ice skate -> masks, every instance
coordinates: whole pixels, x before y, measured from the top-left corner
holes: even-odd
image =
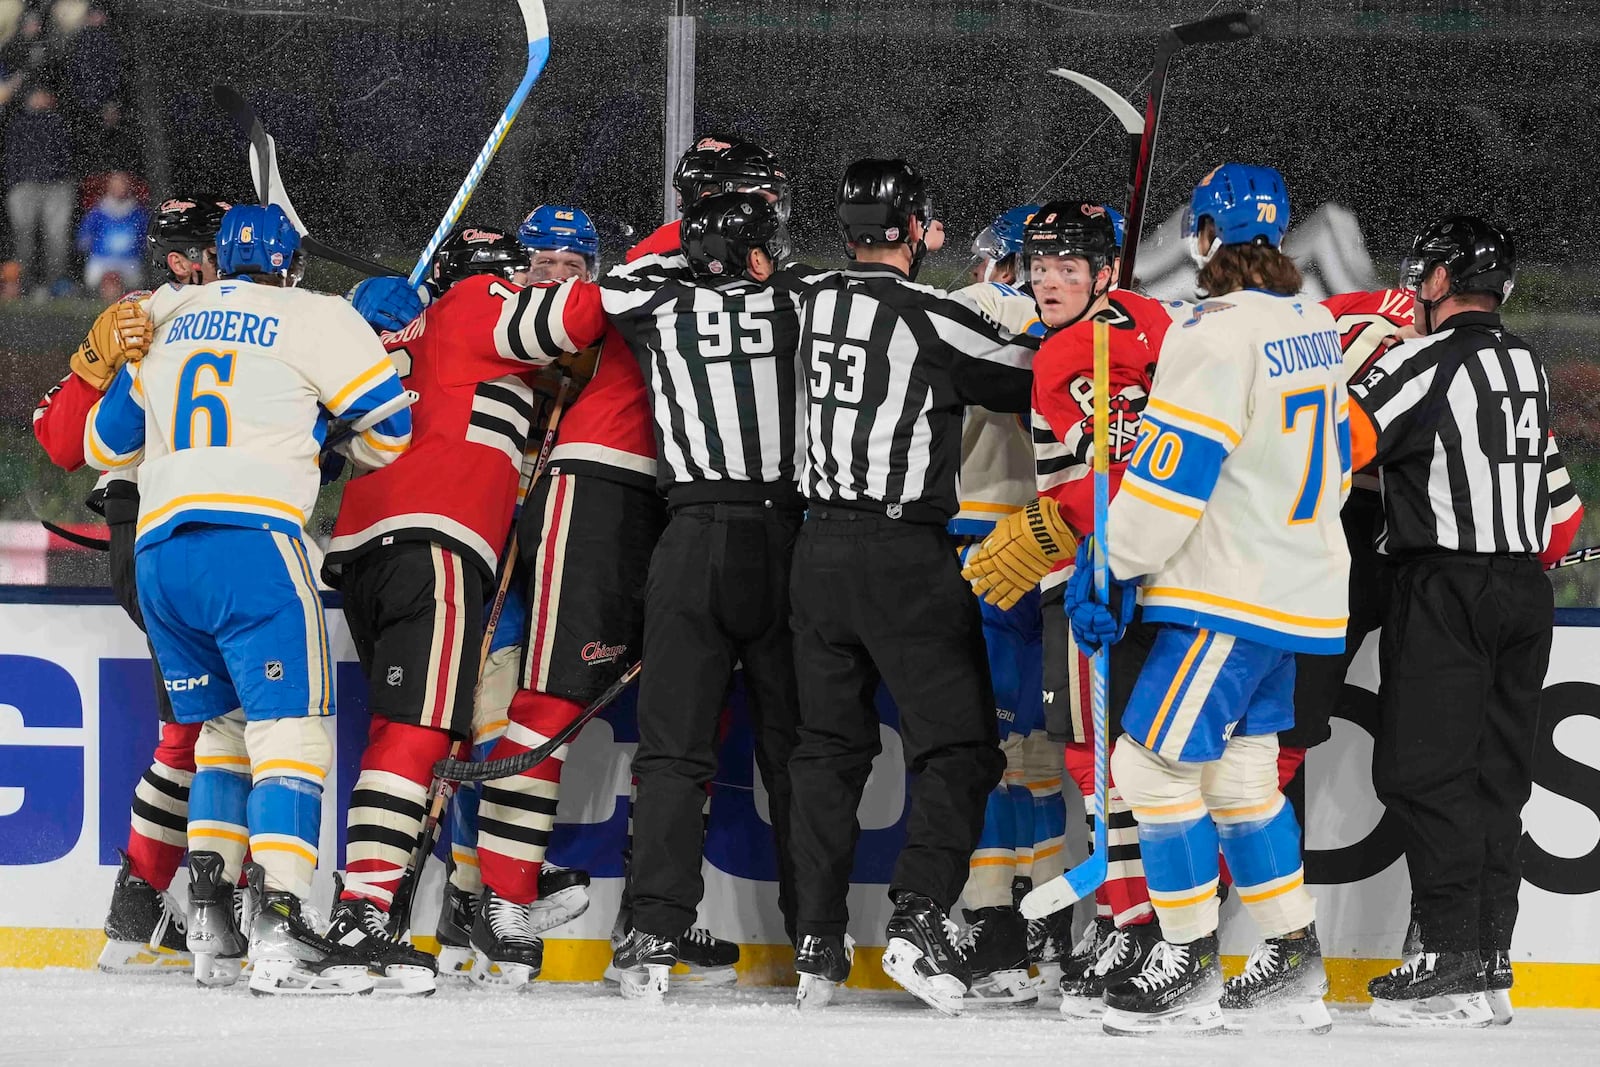
[[[1488,999],[1483,963],[1476,952],[1454,952],[1440,953],[1424,951],[1410,957],[1392,971],[1369,982],[1368,990],[1374,999],[1369,1012],[1374,1021],[1388,1026],[1422,1028],[1468,1028],[1488,1026],[1494,1018]]]
[[[479,986],[506,989],[522,989],[538,977],[542,970],[543,942],[534,932],[531,921],[532,905],[516,903],[499,896],[486,887],[479,901],[477,916],[471,930],[470,941],[473,952],[471,979]]]
[[[539,934],[566,924],[584,913],[590,904],[588,890],[590,879],[588,872],[580,869],[563,867],[546,862],[542,865],[538,878],[538,899],[530,906],[530,926],[534,934]]]
[[[741,957],[738,943],[715,937],[704,927],[691,927],[676,941],[679,966],[674,968],[673,977],[679,984],[717,986],[735,983],[737,979],[736,965]]]
[[[1039,982],[1029,975],[1028,924],[1013,907],[989,907],[965,912],[969,927],[962,939],[960,948],[971,970],[971,983],[964,997],[968,1006],[1013,1006],[1038,1004]]]
[[[854,940],[849,935],[802,935],[796,954],[795,966],[799,979],[796,1001],[797,1009],[803,1011],[817,1010],[826,1006],[832,1001],[837,986],[847,980],[853,963]]]
[[[436,990],[436,965],[434,957],[390,936],[387,930],[387,915],[369,900],[339,900],[335,905],[326,937],[347,952],[364,958],[374,981],[373,993],[383,995],[429,995]]]
[[[1307,1031],[1324,1035],[1333,1027],[1324,999],[1328,991],[1328,982],[1314,925],[1300,938],[1268,938],[1252,952],[1242,973],[1226,982],[1221,1002],[1228,1030],[1252,1033],[1275,1031]]]
[[[626,999],[661,1002],[667,992],[670,974],[678,958],[678,944],[672,939],[653,935],[634,929],[629,932],[615,951],[612,964],[621,995]]]
[[[473,952],[470,945],[470,932],[479,911],[479,896],[462,889],[447,881],[436,933],[440,946],[437,962],[439,978],[471,979]]]
[[[185,910],[167,895],[131,873],[129,857],[119,850],[121,861],[104,927],[107,943],[100,953],[97,965],[101,971],[114,974],[187,974],[192,972],[193,958],[187,947]]]
[[[1485,963],[1487,997],[1495,1025],[1507,1025],[1511,1023],[1514,1015],[1510,994],[1514,978],[1509,952],[1496,949]]]
[[[1103,1028],[1108,1035],[1131,1036],[1159,1033],[1178,1034],[1220,1033],[1225,1023],[1220,1004],[1223,986],[1216,934],[1212,934],[1182,946],[1164,941],[1156,943],[1141,971],[1127,980],[1107,987]]]
[[[1064,973],[1061,989],[1062,997],[1060,1010],[1064,1017],[1078,1019],[1101,1019],[1106,1013],[1106,989],[1132,978],[1143,970],[1156,946],[1162,943],[1160,927],[1155,923],[1134,924],[1118,929],[1108,920],[1097,920],[1095,925],[1105,921],[1108,931],[1097,947],[1097,953],[1085,968],[1075,974]]]
[[[318,935],[302,914],[302,903],[293,893],[265,889],[263,869],[254,863],[245,865],[250,888],[261,904],[252,925],[249,947],[251,970],[248,986],[252,994],[267,996],[322,996],[372,993],[375,982],[364,956]]]
[[[886,930],[887,943],[882,960],[883,971],[900,986],[943,1014],[958,1015],[964,1010],[966,993],[970,984],[970,969],[956,942],[957,927],[930,898],[913,892],[901,892]]]
[[[1041,919],[1027,920],[1027,942],[1029,959],[1037,978],[1039,993],[1058,993],[1071,936],[1072,909],[1068,907]]]
[[[189,914],[186,931],[186,946],[192,955],[194,978],[199,985],[210,987],[232,986],[244,967],[248,944],[240,929],[235,910],[235,888],[223,879],[224,860],[219,853],[201,850],[190,855]]]

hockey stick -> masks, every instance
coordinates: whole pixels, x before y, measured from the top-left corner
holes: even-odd
[[[436,844],[443,816],[454,793],[456,781],[441,774],[438,768],[462,761],[471,747],[469,739],[453,743],[448,757],[436,764],[431,784],[429,806],[407,865],[394,891],[386,925],[391,936],[402,937],[408,929],[412,904],[421,873]],[[507,597],[518,548],[518,527],[514,522],[505,544],[497,590],[481,643],[476,678],[480,684],[493,639]],[[530,492],[544,472],[555,443],[570,380],[563,375],[529,483]]]
[[[325,453],[334,449],[357,435],[370,429],[391,416],[410,407],[419,399],[419,394],[413,390],[405,390],[398,396],[352,422],[332,428],[320,451]]]
[[[279,173],[274,139],[268,134],[251,106],[238,91],[225,84],[215,84],[212,96],[249,140],[250,170],[259,201],[263,206],[274,204],[282,208],[300,235],[302,248],[307,254],[370,276],[399,276],[399,271],[327,244],[309,234],[289,198]]]
[[[546,14],[542,0],[518,0],[527,33],[528,45],[528,61],[524,76],[472,165],[431,238],[423,250],[409,277],[410,286],[414,287],[420,284],[434,254],[456,224],[517,116],[521,106],[541,74],[550,54],[550,44]]]
[[[1027,893],[1020,905],[1023,916],[1030,919],[1043,918],[1092,894],[1104,883],[1108,872],[1108,831],[1106,817],[1109,789],[1108,687],[1109,647],[1103,644],[1091,657],[1091,696],[1094,751],[1094,839],[1092,851],[1085,861]],[[1105,545],[1109,492],[1108,424],[1109,420],[1109,324],[1097,317],[1093,323],[1093,514],[1094,534],[1092,563],[1095,594],[1100,603],[1109,604],[1110,571]]]
[[[48,532],[59,538],[68,542],[91,550],[109,552],[111,545],[110,540],[77,533],[64,528],[44,519],[38,518],[40,525]]]
[[[618,679],[553,737],[537,747],[516,755],[496,760],[472,761],[453,759],[442,760],[434,766],[435,777],[446,781],[461,782],[478,782],[510,777],[527,771],[550,757],[574,738],[586,724],[607,707],[636,679],[642,668],[642,662],[636,662]]]
[[[1548,571],[1594,561],[1600,558],[1600,545],[1571,551],[1544,569]]]

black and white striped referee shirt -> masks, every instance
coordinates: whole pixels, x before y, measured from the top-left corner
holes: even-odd
[[[694,276],[682,253],[647,256],[612,271],[600,282],[603,307],[639,360],[649,389],[658,453],[658,484],[674,503],[745,498],[748,494],[732,483],[751,483],[785,491],[795,502],[804,404],[796,355],[799,331],[798,294],[788,288],[735,278],[716,285]]]
[[[1349,390],[1376,430],[1376,462],[1380,465],[1386,529],[1379,541],[1379,550],[1392,555],[1441,550],[1491,554],[1538,554],[1545,548],[1551,508],[1565,505],[1555,494],[1573,495],[1551,433],[1549,386],[1542,362],[1526,343],[1505,329],[1497,313],[1474,311],[1451,316],[1436,332],[1392,348]]]
[[[1029,368],[1039,339],[1009,333],[967,301],[914,282],[890,265],[864,262],[849,269],[804,276],[800,355],[809,396],[802,489],[811,503],[881,511],[892,518],[943,524],[956,513],[963,411],[971,403],[998,412],[1022,413],[1029,410],[1032,378]]]

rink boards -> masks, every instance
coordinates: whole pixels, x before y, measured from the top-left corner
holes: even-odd
[[[103,940],[100,930],[120,847],[126,840],[132,787],[149,760],[156,734],[150,663],[142,636],[102,592],[0,586],[0,966],[91,966]],[[1561,612],[1547,683],[1533,796],[1525,812],[1525,879],[1514,955],[1521,1006],[1600,1007],[1600,627],[1600,611]],[[1372,794],[1369,772],[1376,683],[1374,642],[1367,642],[1346,683],[1354,689],[1330,742],[1309,755],[1307,879],[1319,901],[1318,921],[1336,997],[1356,1000],[1367,977],[1391,965],[1406,926],[1409,886],[1395,829]],[[631,693],[582,733],[567,762],[552,860],[588,869],[594,878],[592,909],[547,943],[545,978],[595,981],[607,962],[627,827],[628,762],[637,735]],[[743,943],[745,982],[793,980],[777,910],[766,795],[756,774],[741,695],[736,691],[711,808],[702,921],[716,933]],[[862,946],[880,945],[889,907],[884,891],[905,829],[904,771],[894,706],[880,693],[883,747],[861,807],[862,836],[853,874],[851,932]],[[338,716],[329,722],[337,755],[326,795],[321,847],[325,869],[342,863],[345,801],[366,732],[365,688],[340,611],[328,610],[335,658]],[[1224,950],[1247,953],[1255,932],[1231,900],[1224,910]],[[419,933],[433,930],[442,866],[435,861],[425,878],[415,923]],[[878,967],[857,965],[852,984],[883,985]],[[331,895],[331,874],[320,872],[320,902]]]

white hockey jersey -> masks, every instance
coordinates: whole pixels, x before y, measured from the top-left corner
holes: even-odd
[[[947,526],[952,535],[985,537],[1000,519],[1019,510],[1035,498],[1033,445],[1025,416],[997,413],[973,405],[967,408],[963,425],[959,487],[959,511]],[[983,313],[1013,333],[1043,336],[1045,331],[1033,299],[1013,287],[999,282],[979,282],[957,291],[954,295],[970,299]]]
[[[206,285],[159,289],[147,306],[155,327],[154,343],[141,363],[126,364],[91,412],[85,430],[85,454],[93,464],[108,470],[139,461],[140,508],[136,544],[142,547],[165,538],[187,522],[261,528],[301,537],[319,488],[318,457],[330,417],[352,420],[385,409],[398,409],[350,441],[349,456],[363,468],[384,467],[407,448],[411,426],[399,377],[377,336],[348,303],[338,297],[226,279]]]
[[[1331,313],[1313,300],[1247,290],[1202,302],[1166,335],[1134,454],[1108,516],[1107,545],[1112,572],[1121,579],[1144,575],[1141,594],[1145,620],[1208,628],[1293,652],[1338,653],[1343,647],[1348,609],[1348,552],[1339,512],[1350,487],[1349,415],[1340,338]]]

